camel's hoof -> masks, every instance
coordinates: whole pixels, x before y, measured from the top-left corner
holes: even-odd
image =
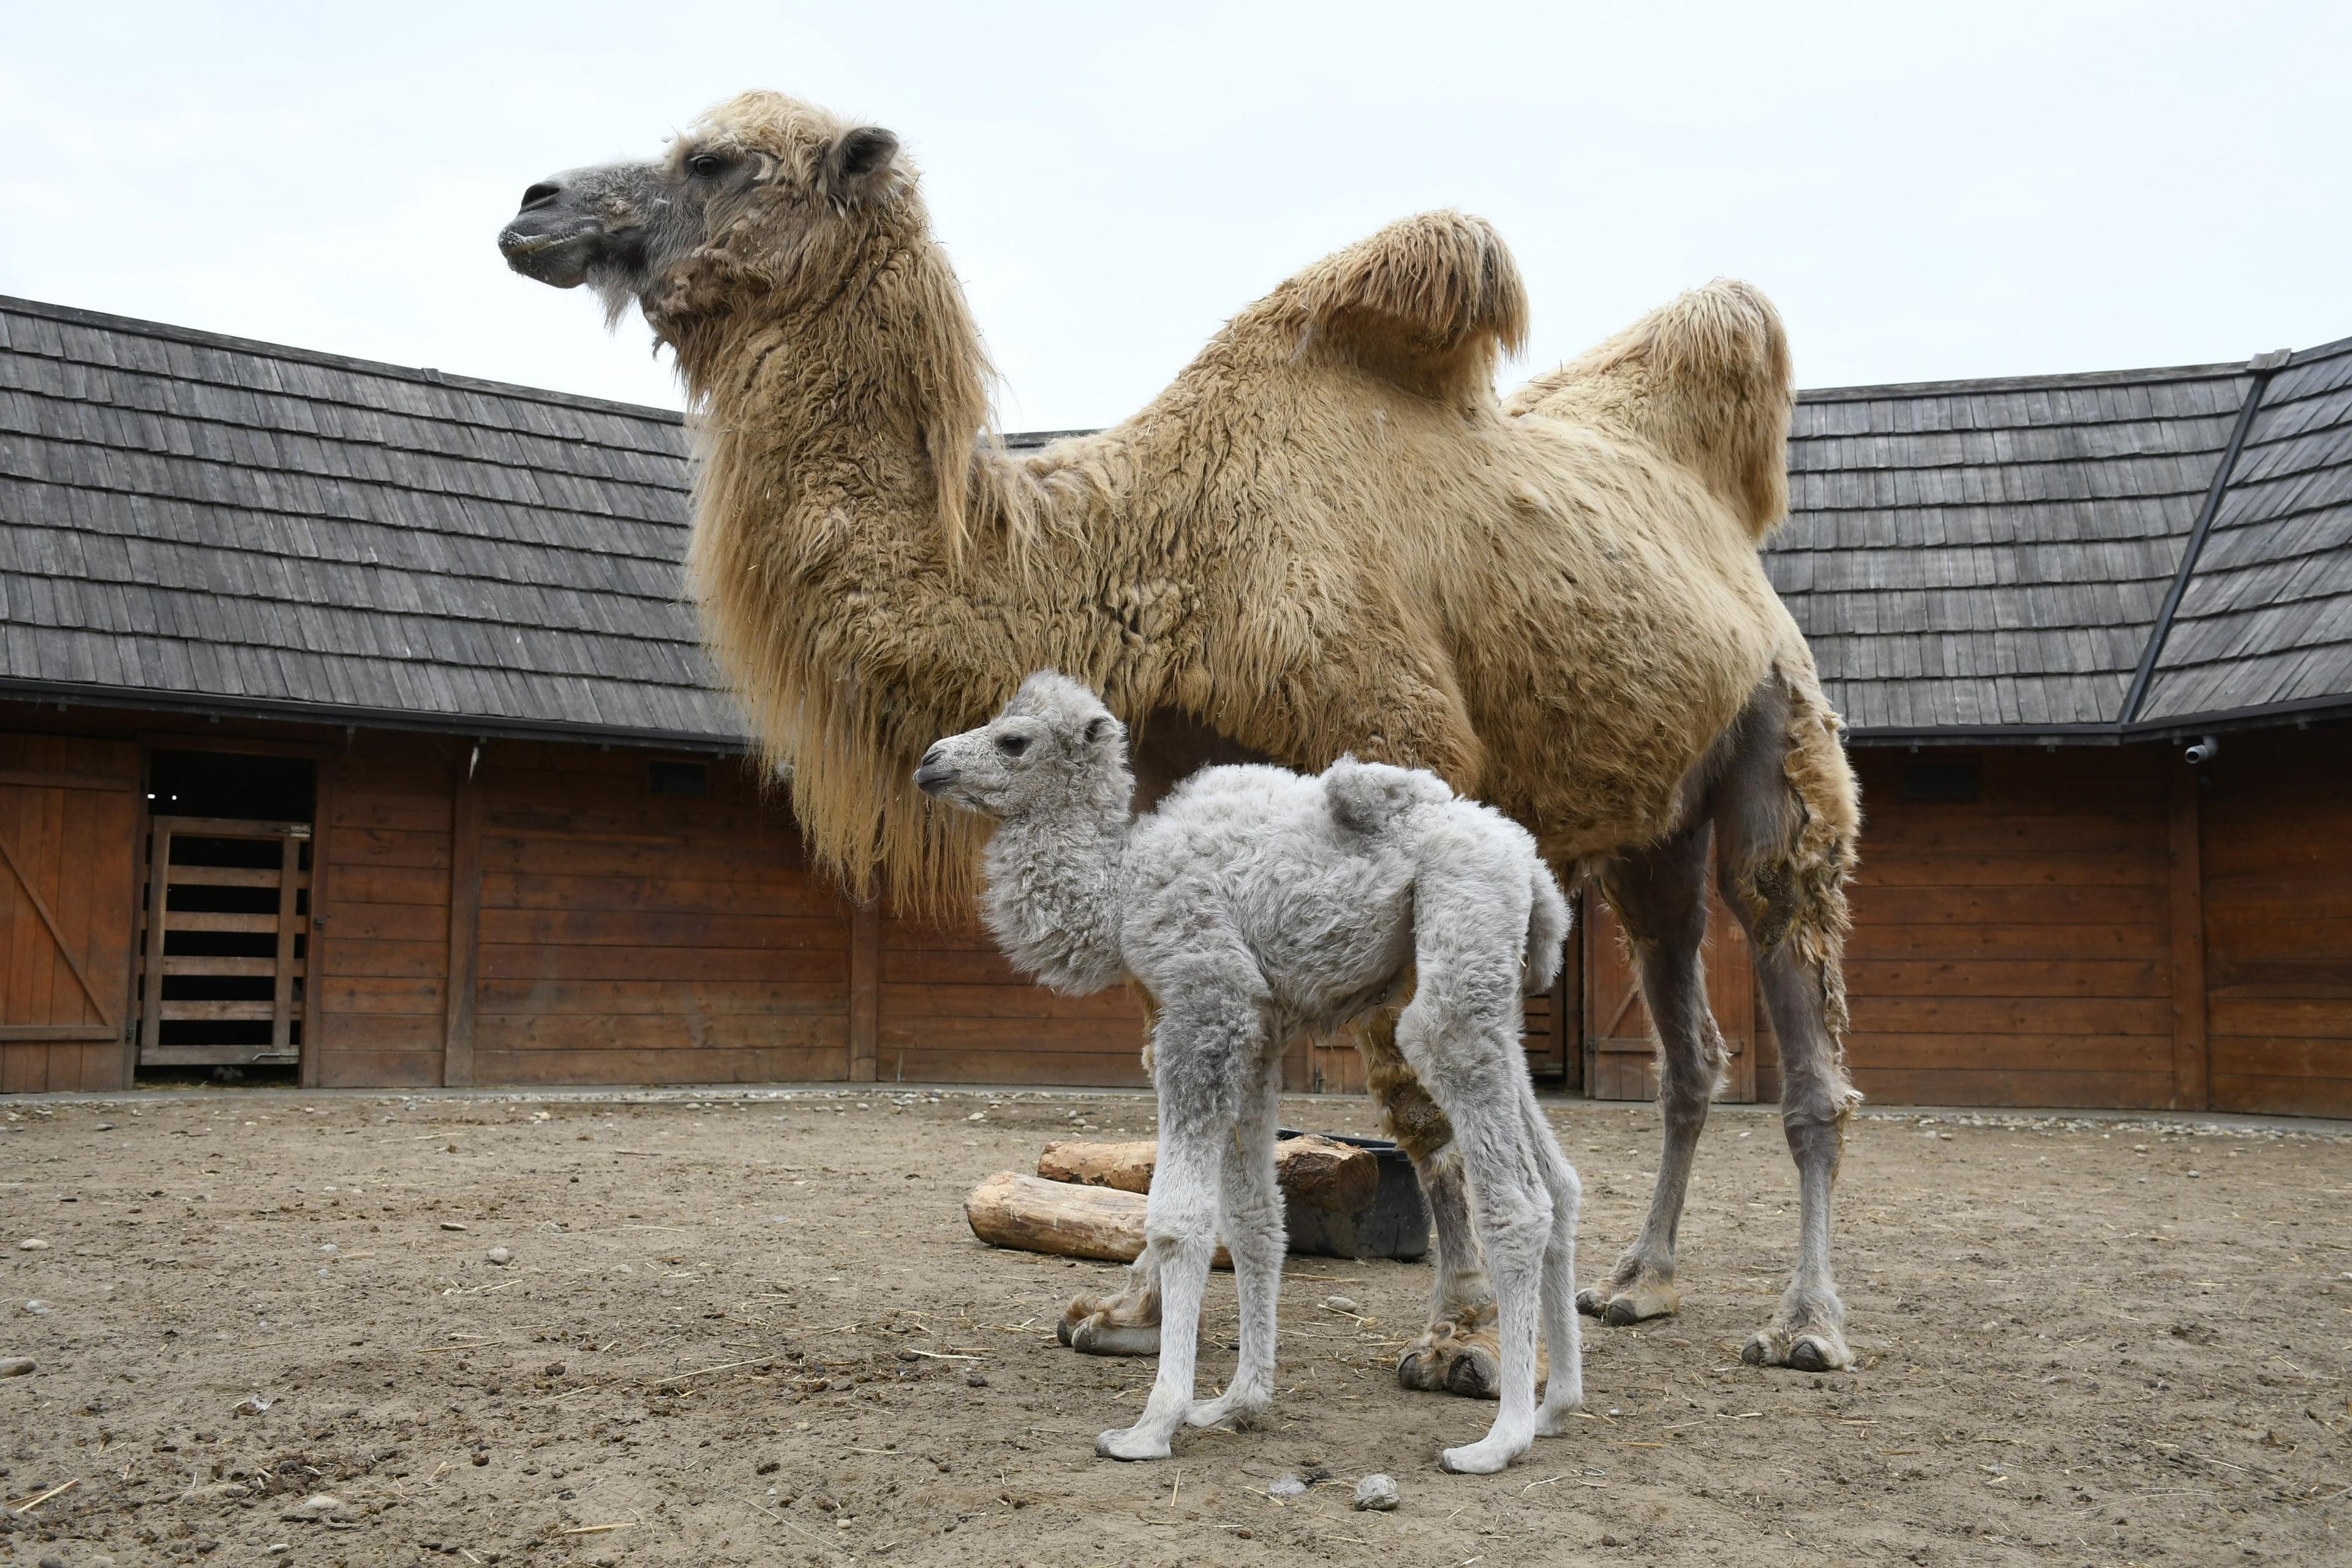
[[[1575,1303],[1580,1313],[1600,1319],[1607,1326],[1624,1326],[1679,1313],[1679,1292],[1670,1281],[1637,1279],[1606,1293],[1594,1288],[1578,1291]]]
[[[1117,1316],[1124,1303],[1116,1297],[1108,1300],[1085,1294],[1074,1300],[1055,1327],[1059,1342],[1085,1354],[1154,1356],[1159,1351],[1160,1326],[1156,1319],[1149,1322],[1121,1322]]]
[[[1542,1437],[1557,1437],[1566,1436],[1570,1429],[1570,1423],[1577,1410],[1580,1410],[1582,1404],[1580,1396],[1573,1402],[1563,1402],[1556,1406],[1549,1404],[1538,1407],[1536,1422],[1536,1436]]]
[[[1499,1384],[1499,1349],[1491,1322],[1470,1333],[1460,1332],[1450,1323],[1433,1329],[1401,1355],[1396,1368],[1399,1384],[1407,1389],[1448,1393],[1470,1398],[1496,1398]]]
[[[1512,1460],[1526,1451],[1526,1445],[1516,1445],[1491,1436],[1476,1443],[1441,1451],[1441,1468],[1449,1472],[1462,1474],[1495,1474],[1504,1470]]]
[[[1741,1360],[1750,1366],[1777,1366],[1813,1373],[1849,1370],[1854,1365],[1854,1358],[1837,1329],[1817,1326],[1797,1332],[1769,1327],[1752,1335],[1742,1348]]]
[[[1443,1392],[1468,1398],[1497,1398],[1500,1385],[1499,1346],[1496,1324],[1489,1309],[1465,1323],[1451,1317],[1433,1325],[1401,1355],[1396,1367],[1401,1386],[1420,1391]],[[1549,1366],[1547,1347],[1538,1344],[1537,1373],[1539,1382],[1549,1377]]]
[[[1156,1356],[1160,1348],[1160,1331],[1158,1324],[1140,1326],[1109,1323],[1097,1318],[1087,1320],[1069,1331],[1068,1345],[1082,1353],[1114,1356]]]
[[[1147,1436],[1139,1436],[1136,1428],[1103,1431],[1097,1438],[1095,1448],[1097,1456],[1128,1462],[1159,1460],[1169,1458],[1171,1451],[1169,1443],[1163,1439],[1155,1443]]]

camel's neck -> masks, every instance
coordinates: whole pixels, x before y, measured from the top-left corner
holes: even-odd
[[[1132,780],[1124,768],[1080,798],[1055,802],[1001,823],[983,857],[985,922],[1015,968],[1058,993],[1081,995],[1107,989],[1126,975],[1120,951],[1120,887],[1129,827]]]

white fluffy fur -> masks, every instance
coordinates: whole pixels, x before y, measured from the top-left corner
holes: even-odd
[[[995,721],[931,746],[915,777],[925,792],[998,821],[984,858],[986,920],[1014,964],[1055,989],[1083,994],[1132,977],[1152,998],[1160,1142],[1146,1226],[1164,1299],[1158,1379],[1139,1423],[1100,1435],[1097,1452],[1124,1460],[1165,1458],[1177,1426],[1249,1420],[1270,1403],[1284,1226],[1274,1166],[1281,1057],[1293,1037],[1330,1033],[1412,987],[1396,1031],[1401,1050],[1454,1127],[1500,1315],[1500,1411],[1486,1437],[1441,1456],[1447,1469],[1492,1473],[1561,1426],[1582,1398],[1572,1258],[1580,1185],[1535,1101],[1520,1043],[1523,992],[1548,989],[1558,972],[1570,911],[1531,836],[1491,808],[1459,797],[1435,774],[1345,759],[1317,777],[1269,766],[1214,767],[1193,775],[1149,815],[1132,820],[1124,730],[1091,690],[1051,671],[1032,675]],[[1192,1399],[1201,1298],[1219,1229],[1234,1258],[1242,1315],[1239,1368],[1222,1396]],[[1539,1321],[1552,1366],[1540,1405],[1534,1388]]]

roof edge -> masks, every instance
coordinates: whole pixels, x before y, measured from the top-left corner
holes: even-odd
[[[484,738],[510,738],[742,754],[754,749],[748,737],[501,718],[450,715],[332,704],[0,678],[0,700],[322,725],[392,730]]]
[[[675,425],[685,424],[683,412],[442,371],[376,361],[110,313],[0,294],[0,310],[189,344],[429,384],[443,385],[551,405],[617,414]]]

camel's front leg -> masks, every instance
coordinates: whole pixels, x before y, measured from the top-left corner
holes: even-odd
[[[1577,1292],[1577,1309],[1615,1327],[1677,1313],[1681,1302],[1675,1281],[1675,1248],[1693,1163],[1725,1053],[1723,1039],[1706,1005],[1701,952],[1706,919],[1705,894],[1710,828],[1703,823],[1655,847],[1619,858],[1604,871],[1603,887],[1629,937],[1643,996],[1659,1041],[1663,1146],[1652,1200],[1642,1230],[1620,1256],[1603,1284]]]
[[[1220,1214],[1222,1234],[1233,1259],[1240,1315],[1239,1354],[1234,1376],[1221,1396],[1193,1405],[1186,1419],[1194,1426],[1212,1426],[1229,1420],[1237,1427],[1248,1427],[1272,1403],[1276,1363],[1278,1292],[1286,1243],[1284,1200],[1276,1179],[1275,1155],[1279,1116],[1280,1059],[1277,1055],[1261,1069],[1263,1082],[1223,1149]]]
[[[1209,1139],[1182,1137],[1163,1122],[1147,1218],[1147,1253],[1157,1259],[1165,1306],[1158,1373],[1144,1411],[1134,1426],[1101,1432],[1095,1446],[1098,1456],[1125,1460],[1160,1459],[1170,1456],[1171,1437],[1192,1406],[1200,1311],[1215,1246],[1214,1214],[1217,1194],[1217,1151]]]
[[[1160,1115],[1159,1148],[1146,1216],[1146,1256],[1156,1261],[1164,1306],[1158,1373],[1144,1412],[1134,1426],[1100,1433],[1096,1444],[1097,1455],[1126,1460],[1165,1458],[1173,1435],[1192,1408],[1200,1312],[1215,1245],[1215,1221],[1221,1189],[1222,1151],[1247,1113],[1254,1116],[1264,1031],[1254,963],[1223,974],[1203,966],[1194,978],[1202,998],[1192,1010],[1162,1013],[1155,1029],[1155,1064]]]

